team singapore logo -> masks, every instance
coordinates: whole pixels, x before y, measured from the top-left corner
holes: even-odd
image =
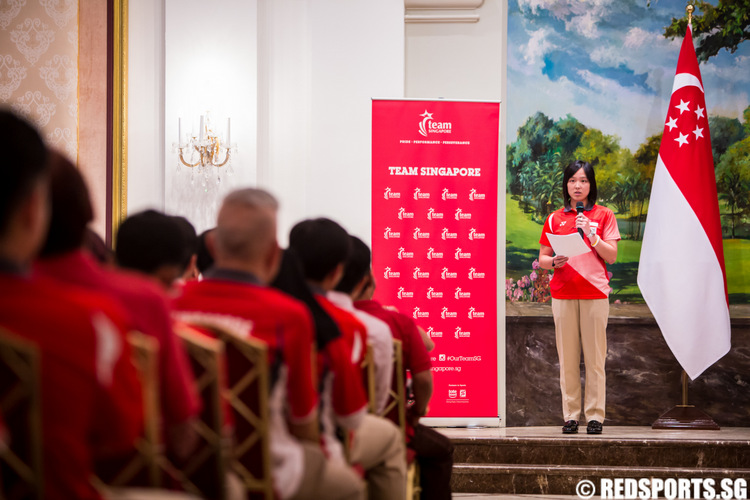
[[[419,134],[427,138],[429,133],[452,133],[452,122],[439,122],[433,119],[433,114],[425,110],[423,114],[419,115],[422,119],[419,123]]]
[[[444,319],[456,318],[458,317],[457,312],[453,311],[449,311],[448,307],[443,307],[441,311],[441,318]]]
[[[413,273],[413,278],[416,279],[429,279],[430,275],[431,274],[427,271],[421,271],[420,267],[415,267]]]
[[[430,199],[430,193],[423,193],[419,187],[416,187],[414,191],[414,200]]]
[[[392,231],[390,227],[386,227],[384,231],[384,239],[388,240],[391,239],[399,239],[402,237],[401,236],[400,232],[396,232]]]
[[[429,327],[426,331],[430,338],[442,338],[443,336],[443,332],[441,331],[435,331],[433,327]]]
[[[401,207],[398,212],[398,217],[400,220],[409,219],[413,219],[414,217],[414,213],[412,212],[406,212],[405,208]]]
[[[457,208],[455,212],[455,219],[458,220],[468,220],[472,218],[472,214],[470,213],[464,213],[461,208]]]
[[[398,259],[402,260],[405,259],[413,259],[414,257],[414,253],[412,252],[407,252],[402,246],[398,251]]]
[[[405,291],[404,287],[399,287],[399,288],[397,292],[397,298],[400,299],[412,298],[414,297],[414,293],[410,291]]]
[[[439,259],[443,259],[443,253],[434,251],[434,247],[433,249],[432,247],[428,249],[427,254],[427,258],[428,260]]]
[[[455,257],[456,260],[467,259],[471,259],[471,253],[469,252],[463,252],[461,248],[457,248],[455,254],[454,253]]]
[[[443,298],[443,292],[439,291],[435,291],[433,287],[429,287],[426,294],[427,298],[428,299]]]
[[[477,193],[476,189],[471,189],[469,193],[469,199],[470,201],[483,200],[486,198],[486,195],[482,193]]]
[[[476,272],[475,268],[471,267],[468,274],[468,279],[472,280],[477,279],[484,279],[485,277],[485,273],[481,272]]]
[[[442,199],[447,201],[448,200],[457,200],[458,198],[458,194],[456,193],[451,193],[448,188],[444,188],[441,195]]]
[[[428,220],[433,220],[442,219],[444,218],[444,214],[440,212],[436,212],[433,207],[428,210],[427,216]]]
[[[445,280],[448,279],[456,279],[457,277],[457,273],[455,272],[450,272],[447,267],[443,267],[441,274],[441,279]]]
[[[417,227],[417,228],[414,229],[413,233],[413,237],[415,240],[424,239],[429,239],[430,237],[430,233],[428,232],[421,232],[421,229]]]
[[[485,313],[480,311],[476,311],[475,307],[470,307],[468,311],[468,318],[470,319],[483,318],[485,317]]]
[[[441,235],[442,240],[453,239],[457,239],[458,234],[456,233],[450,232],[447,228],[443,228]]]
[[[469,240],[476,240],[483,239],[487,238],[485,233],[478,232],[473,228],[471,228],[468,235]]]
[[[455,339],[464,338],[470,338],[471,334],[471,332],[462,330],[463,329],[459,326],[455,328],[454,335]]]
[[[388,280],[389,279],[400,278],[400,272],[396,271],[391,271],[391,267],[386,267],[384,270],[384,279]]]
[[[429,312],[427,311],[421,311],[419,307],[418,306],[414,308],[413,313],[413,318],[416,319],[425,318],[429,318]]]
[[[471,297],[471,292],[463,292],[461,287],[456,287],[455,294],[454,292],[454,297],[457,299],[470,299]]]
[[[386,200],[393,199],[400,199],[401,197],[401,193],[392,191],[390,187],[386,187],[384,193],[384,197]]]

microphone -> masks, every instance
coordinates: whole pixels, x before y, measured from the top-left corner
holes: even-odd
[[[578,215],[582,214],[584,210],[584,206],[582,202],[580,201],[576,203],[576,209]],[[582,239],[584,239],[584,236],[583,229],[579,227],[578,229],[578,233],[579,233]]]

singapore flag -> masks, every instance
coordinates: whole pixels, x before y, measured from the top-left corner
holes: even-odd
[[[693,380],[730,350],[730,320],[719,208],[703,86],[692,39],[692,30],[689,25],[681,47],[668,111],[655,171],[644,235],[637,280],[642,294],[655,318],[669,347],[689,377]]]

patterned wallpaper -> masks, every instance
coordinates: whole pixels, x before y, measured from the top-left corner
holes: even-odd
[[[49,144],[67,153],[71,160],[76,161],[78,142],[78,49],[79,45],[78,26],[78,0],[0,0],[0,102],[26,117],[38,127]]]

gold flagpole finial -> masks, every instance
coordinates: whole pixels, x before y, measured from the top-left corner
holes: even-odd
[[[686,7],[686,11],[688,18],[688,24],[691,25],[692,23],[692,17],[694,9],[694,6],[690,4],[689,3]]]

